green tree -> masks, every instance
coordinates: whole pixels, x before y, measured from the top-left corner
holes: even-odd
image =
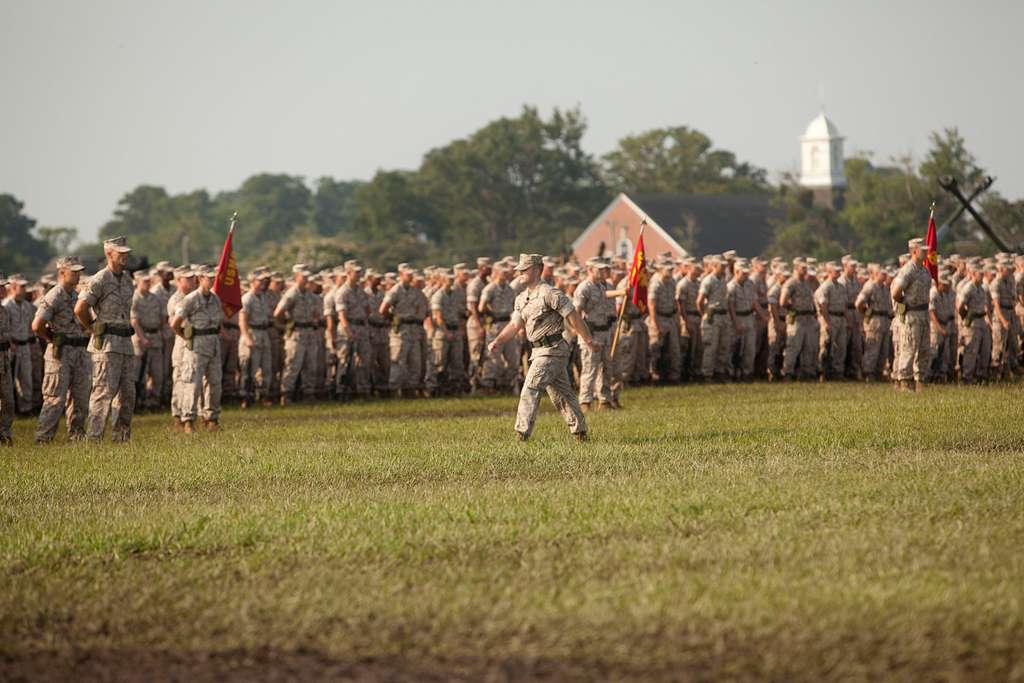
[[[47,242],[52,253],[59,255],[65,255],[71,253],[71,246],[76,242],[78,234],[78,229],[71,227],[40,227],[37,231],[41,239]]]
[[[726,150],[714,149],[710,138],[702,132],[682,126],[649,130],[641,134],[624,137],[619,141],[617,149],[604,156],[605,174],[610,186],[620,191],[636,193],[677,193],[700,194],[762,192],[770,191],[766,171],[747,162],[739,162],[735,154]]]
[[[311,219],[312,194],[301,176],[263,173],[245,179],[235,198],[244,229],[239,229],[236,236],[239,249],[257,249],[266,242],[287,240],[297,229],[307,226]],[[225,221],[231,214],[228,210]]]
[[[313,199],[313,223],[318,234],[328,236],[333,235],[346,234],[351,232],[356,211],[355,196],[357,191],[364,183],[360,181],[339,181],[329,177],[320,177],[316,183],[316,189]]]
[[[578,108],[563,112],[556,108],[546,121],[535,108],[524,107],[519,117],[496,120],[465,139],[428,152],[421,167],[416,188],[428,202],[436,232],[424,231],[430,236],[436,235],[446,252],[463,259],[485,250],[494,253],[529,249],[535,251],[560,252],[568,226],[575,234],[607,200],[608,192],[595,159],[581,148],[587,123]]]
[[[23,213],[24,203],[10,194],[0,194],[0,269],[8,273],[18,271],[28,274],[36,274],[54,254],[46,240],[37,238],[33,233],[37,221]]]

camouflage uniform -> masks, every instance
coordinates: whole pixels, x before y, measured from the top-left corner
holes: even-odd
[[[611,364],[610,353],[615,315],[614,301],[604,296],[610,288],[606,281],[601,280],[597,282],[587,279],[578,286],[574,293],[573,299],[574,305],[589,328],[592,337],[601,347],[596,351],[592,351],[585,345],[581,346],[581,368],[579,392],[579,403],[589,405],[594,400],[595,392],[600,403],[607,404],[613,401],[621,391],[622,378],[614,373]]]
[[[986,317],[989,303],[988,296],[981,285],[968,280],[959,290],[957,307],[961,314],[961,342],[962,350],[960,366],[960,381],[969,384],[983,378],[979,371],[979,362],[987,326]]]
[[[341,396],[350,382],[356,393],[361,396],[368,395],[371,387],[370,378],[372,355],[368,322],[370,311],[370,298],[360,285],[352,286],[346,281],[334,291],[332,296],[325,302],[324,314],[334,316],[336,321],[333,345],[337,361],[335,384],[336,395]],[[340,321],[343,312],[351,329],[351,336],[347,336]]]
[[[509,323],[515,302],[515,295],[511,287],[499,277],[483,288],[480,299],[481,309],[487,311],[482,314],[486,335],[485,346],[486,348]],[[507,341],[503,346],[493,353],[487,352],[479,384],[486,388],[511,389],[518,378],[520,349],[518,337]]]
[[[389,305],[394,320],[389,338],[390,362],[389,387],[391,391],[413,391],[420,388],[421,378],[418,373],[422,365],[420,333],[426,314],[422,291],[409,284],[399,282],[392,287],[384,297],[383,302]]]
[[[533,290],[525,290],[517,296],[512,313],[514,324],[524,324],[527,339],[532,346],[531,361],[520,395],[514,429],[525,438],[531,436],[539,407],[540,392],[546,390],[554,405],[563,417],[573,434],[586,434],[587,423],[568,378],[567,369],[569,346],[564,337],[564,318],[573,312],[573,304],[565,294],[549,285],[540,282]]]
[[[304,399],[309,400],[315,395],[316,377],[315,357],[317,337],[322,335],[316,324],[317,318],[322,308],[316,295],[297,286],[291,286],[282,297],[275,312],[288,314],[291,331],[286,334],[284,350],[285,357],[281,380],[281,392],[282,400],[291,400],[301,375],[302,394]]]
[[[930,349],[928,309],[928,297],[932,280],[931,275],[927,269],[911,260],[898,273],[893,283],[893,289],[897,286],[903,287],[905,312],[900,322],[899,354],[895,361],[894,372],[896,381],[926,381],[930,364]]]
[[[701,374],[705,380],[724,375],[730,365],[730,357],[734,332],[727,309],[727,284],[713,273],[708,273],[701,281],[699,292],[705,298],[703,319],[701,326],[701,336],[703,349]]]
[[[36,337],[31,330],[31,324],[35,314],[35,307],[26,299],[19,301],[12,296],[2,303],[8,314],[12,346],[11,355],[13,362],[13,379],[18,413],[30,413],[33,408],[33,376],[32,345],[37,345]]]
[[[470,316],[467,322],[468,373],[471,381],[474,385],[478,383],[482,369],[482,361],[485,355],[485,340],[486,332],[481,320],[479,324]],[[466,292],[466,299],[467,311],[476,311],[484,288],[489,283],[478,274],[467,283]]]
[[[89,346],[92,357],[93,373],[87,436],[90,440],[98,440],[102,437],[109,414],[112,420],[112,440],[125,441],[130,439],[132,418],[135,402],[134,351],[131,339],[130,312],[134,289],[131,276],[126,270],[117,275],[106,266],[91,277],[81,297],[92,309],[97,321],[106,326],[101,336],[93,335]]]
[[[793,379],[799,363],[801,375],[805,377],[817,374],[817,357],[819,345],[818,330],[813,293],[809,283],[803,278],[795,274],[783,285],[780,297],[780,305],[787,313],[786,339],[783,362],[782,376]]]
[[[641,353],[640,343],[644,343],[643,332],[645,324],[641,310],[632,301],[632,291],[628,291],[629,277],[627,273],[618,281],[614,288],[629,292],[629,297],[620,297],[616,299],[616,307],[626,306],[625,310],[622,315],[621,329],[614,359],[615,368],[612,376],[621,384],[613,387],[613,397],[617,398],[617,390],[621,391],[620,386],[631,379],[638,379],[636,370],[640,364],[638,358]],[[642,349],[646,352],[646,346]]]
[[[242,311],[245,315],[247,326],[253,339],[253,345],[249,346],[241,335],[238,344],[238,357],[240,369],[242,398],[250,403],[258,399],[268,399],[270,395],[270,385],[272,374],[271,345],[269,331],[272,326],[269,309],[265,294],[252,289],[242,296]]]
[[[741,283],[735,278],[729,281],[726,287],[726,293],[727,303],[732,305],[736,318],[736,325],[739,329],[735,336],[740,364],[739,370],[742,378],[749,379],[753,376],[755,359],[757,350],[757,339],[758,329],[755,325],[753,306],[757,296],[756,283],[748,277]],[[727,361],[727,367],[732,369],[732,355],[730,351]]]
[[[849,326],[847,330],[847,343],[846,376],[855,379],[860,379],[863,374],[862,364],[864,349],[864,339],[863,320],[855,305],[861,289],[861,285],[855,275],[844,272],[838,279],[838,283],[846,288],[847,307],[850,317]]]
[[[368,339],[370,351],[370,378],[373,389],[378,392],[387,391],[389,387],[390,368],[389,335],[390,322],[379,313],[380,306],[384,299],[385,293],[379,286],[375,291],[368,286],[365,290],[369,302],[370,310],[368,321]]]
[[[165,319],[161,327],[161,334],[162,342],[161,349],[163,377],[162,389],[160,399],[162,404],[166,405],[170,396],[172,380],[172,352],[176,336]],[[151,286],[151,291],[160,301],[160,310],[166,314],[170,298],[176,289],[159,284]]]
[[[991,363],[993,375],[997,378],[1016,369],[1017,363],[1017,341],[1018,333],[1015,309],[1016,295],[1016,286],[1012,272],[1006,275],[999,275],[992,282],[991,288],[992,310],[991,320],[992,336],[992,352]],[[1008,326],[1003,324],[996,310],[999,309],[1008,322]]]
[[[270,343],[271,369],[270,386],[270,399],[275,400],[280,398],[280,392],[284,361],[284,337],[285,325],[275,320],[274,313],[283,295],[281,292],[269,288],[264,295],[267,310],[271,318],[271,325],[267,330]]]
[[[782,360],[782,352],[786,343],[785,316],[781,314],[780,297],[782,286],[779,282],[773,282],[766,292],[767,309],[770,316],[768,327],[768,348],[766,362],[766,368],[771,378],[775,379],[781,376]]]
[[[755,332],[755,340],[756,350],[754,364],[754,375],[758,377],[764,377],[767,371],[767,364],[770,347],[768,336],[768,326],[773,323],[770,319],[766,322],[762,316],[752,315]],[[768,285],[768,273],[764,270],[759,270],[751,273],[749,277],[755,288],[755,299],[764,313],[768,314],[768,301],[767,297]]]
[[[937,287],[933,285],[929,294],[929,306],[939,323],[940,329],[936,329],[934,325],[929,325],[930,337],[930,350],[932,361],[930,377],[936,379],[947,379],[951,374],[955,366],[957,346],[956,341],[955,302],[952,290],[947,287],[946,291],[940,293]]]
[[[50,442],[55,436],[61,416],[67,414],[68,439],[77,440],[85,438],[85,425],[88,414],[88,403],[91,390],[92,372],[91,362],[87,348],[89,338],[74,315],[74,309],[79,296],[73,289],[70,293],[62,286],[58,285],[52,288],[41,300],[35,317],[47,322],[55,339],[59,336],[61,340],[59,354],[54,344],[50,344],[45,355],[45,373],[43,383],[43,405],[40,413],[35,439],[40,442]]]
[[[658,373],[659,379],[673,383],[678,382],[681,376],[681,361],[678,314],[675,302],[675,283],[673,277],[657,272],[649,280],[648,291],[649,313],[648,320],[650,361],[653,368],[665,367],[665,372]]]
[[[829,278],[824,281],[815,292],[815,298],[820,310],[821,322],[819,330],[819,366],[826,375],[835,378],[843,378],[849,334],[846,315],[847,307],[847,287]],[[831,331],[826,323],[830,323]]]
[[[213,291],[205,295],[201,289],[196,289],[183,298],[178,305],[175,314],[191,325],[193,332],[191,349],[186,348],[182,356],[181,378],[184,386],[191,388],[183,393],[181,422],[195,421],[200,411],[200,399],[202,403],[202,417],[205,421],[218,422],[221,413],[222,379],[220,327],[224,319],[221,300]]]
[[[681,342],[682,360],[682,374],[689,378],[699,377],[702,371],[703,355],[703,347],[701,335],[701,316],[696,304],[700,286],[700,279],[692,273],[680,278],[676,288],[676,298],[682,321],[682,338]]]
[[[891,325],[893,318],[892,298],[889,290],[872,279],[864,285],[855,303],[859,306],[863,305],[867,308],[864,314],[865,326],[865,342],[861,368],[864,374],[879,380],[884,370],[892,340],[891,335]]]
[[[137,334],[133,339],[135,362],[133,376],[136,382],[136,400],[138,405],[150,408],[158,408],[163,392],[163,343],[164,311],[161,305],[161,298],[149,292],[144,293],[137,290],[132,299],[131,317],[142,330],[144,338],[151,344],[147,349],[143,347],[142,340]],[[138,396],[138,387],[143,387],[144,396]]]
[[[171,357],[171,364],[172,368],[171,381],[170,409],[173,417],[180,422],[182,417],[183,396],[190,390],[182,374],[183,368],[183,356],[186,350],[185,341],[175,333]],[[178,305],[186,295],[177,287],[168,300],[166,307],[168,318],[174,318]]]
[[[439,376],[444,376],[446,387],[449,391],[459,391],[464,387],[465,381],[464,359],[465,355],[464,339],[461,324],[461,314],[465,307],[464,303],[456,293],[456,287],[439,289],[432,294],[430,305],[432,311],[439,311],[445,327],[438,327],[435,323],[431,341],[432,362],[428,366],[428,374],[426,380],[426,388],[432,390],[441,389]]]

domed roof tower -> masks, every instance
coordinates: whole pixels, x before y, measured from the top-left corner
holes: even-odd
[[[800,185],[814,191],[816,203],[823,203],[833,207],[841,201],[841,190],[848,185],[844,172],[843,139],[834,123],[822,112],[810,122],[801,138],[801,164]]]

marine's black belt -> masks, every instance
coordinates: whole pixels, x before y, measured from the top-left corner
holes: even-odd
[[[726,310],[719,309],[715,309],[711,311],[712,316],[713,315],[723,315],[728,313],[728,311]]]
[[[62,346],[81,347],[87,346],[89,339],[88,337],[67,337],[62,341]]]
[[[422,324],[423,321],[421,319],[413,318],[402,318],[399,320],[399,324],[404,325],[417,325]]]
[[[737,311],[736,310],[735,315],[740,316],[747,316],[751,315],[753,311],[751,310],[747,310],[745,311]]]
[[[667,312],[656,311],[656,315],[660,316],[661,317],[670,317],[676,314],[676,310],[671,310],[673,311]]]
[[[237,323],[231,322],[226,322],[226,321],[221,324],[226,328],[229,329],[239,329],[239,325]]]
[[[512,316],[491,316],[490,320],[492,323],[505,322],[509,322]]]
[[[266,323],[261,325],[257,324],[249,324],[248,327],[254,330],[266,330],[271,327],[270,323]]]
[[[33,339],[12,339],[12,344],[19,346],[23,346],[29,344]]]
[[[797,317],[801,316],[811,316],[815,315],[815,312],[811,310],[798,310],[794,312]]]
[[[564,339],[561,334],[552,334],[531,342],[531,346],[549,348],[555,346]]]
[[[872,316],[880,316],[885,317],[891,319],[895,316],[893,313],[888,311],[872,310]]]
[[[846,308],[848,309],[846,310],[855,310],[855,308],[856,308],[854,304],[847,304]]]
[[[219,333],[219,328],[193,328],[193,337],[200,336],[205,336],[214,335]]]
[[[368,322],[364,320],[349,320],[348,323],[351,326],[365,326]]]
[[[944,318],[942,318],[938,316],[936,316],[936,318],[940,325],[945,325],[949,323],[952,319],[952,317]]]
[[[11,345],[9,341],[3,341],[1,342],[0,343],[0,351],[5,351],[9,350]]]
[[[159,327],[153,328],[147,327],[143,327],[143,331],[148,334],[156,334],[161,332],[161,328]]]
[[[590,328],[592,332],[603,332],[608,331],[611,327],[611,323],[607,323],[602,326],[590,324]]]
[[[1009,311],[1011,312],[1015,311],[1015,307],[1011,305],[1012,306],[1005,306],[1000,304],[1000,308],[1005,311]]]
[[[929,307],[928,304],[923,304],[919,305],[907,305],[905,310],[908,312],[919,311],[927,311]]]
[[[135,332],[134,328],[127,326],[122,326],[107,324],[104,329],[103,334],[124,337],[129,337],[133,336]]]
[[[450,331],[454,332],[459,330],[460,329],[459,325],[455,324],[456,325],[447,324],[446,327],[448,331]]]
[[[295,322],[292,326],[296,329],[315,329],[316,324],[312,322]]]
[[[699,310],[695,309],[686,309],[685,311],[686,315],[700,315],[700,314]]]
[[[834,316],[843,316],[845,311],[843,310],[836,311],[829,309],[828,310],[828,314]]]
[[[369,323],[371,327],[380,328],[386,328],[390,327],[390,324],[386,322],[378,322],[370,321]]]

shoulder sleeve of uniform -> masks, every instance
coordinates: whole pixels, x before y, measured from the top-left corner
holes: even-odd
[[[54,287],[41,298],[35,314],[35,318],[42,319],[48,321],[52,320],[54,302],[57,294],[61,291],[61,287]]]
[[[430,298],[430,304],[431,310],[439,310],[442,308],[442,304],[444,291],[443,289],[439,289],[433,293]]]
[[[108,271],[103,269],[90,279],[83,293],[83,298],[89,306],[95,306],[99,299],[105,278]]]
[[[575,310],[572,302],[567,295],[560,290],[547,286],[546,290],[543,295],[546,305],[553,310],[557,311],[563,318],[569,315]]]
[[[193,302],[195,301],[195,293],[199,290],[195,290],[181,299],[176,306],[175,315],[179,317],[185,317],[189,315],[194,311],[195,307]]]

